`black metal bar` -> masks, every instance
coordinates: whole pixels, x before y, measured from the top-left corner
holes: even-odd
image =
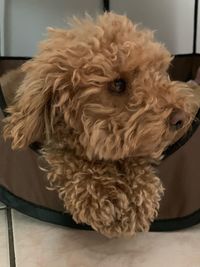
[[[196,54],[197,36],[197,30],[198,24],[197,26],[198,22],[198,0],[195,0],[194,13],[194,28],[193,43],[193,54]]]
[[[106,11],[109,12],[110,10],[110,4],[109,0],[103,0],[103,9],[105,13]]]
[[[10,263],[10,267],[16,267],[15,252],[14,245],[14,241],[13,226],[11,210],[10,208],[7,208],[7,215],[8,231],[9,248]]]
[[[0,56],[0,61],[3,60],[28,60],[32,58],[30,57],[23,57],[9,56]]]

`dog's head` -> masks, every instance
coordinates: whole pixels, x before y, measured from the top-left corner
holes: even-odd
[[[130,157],[141,157],[159,158],[165,148],[183,134],[188,128],[193,118],[195,101],[192,92],[185,84],[170,81],[167,72],[171,59],[170,54],[162,44],[154,41],[152,32],[145,29],[140,29],[126,17],[110,13],[106,13],[98,17],[95,22],[89,18],[82,20],[75,20],[71,29],[66,30],[50,29],[49,38],[41,44],[40,52],[34,59],[23,66],[26,76],[18,91],[14,104],[8,110],[11,114],[5,127],[5,136],[13,138],[13,148],[23,147],[38,139],[43,139],[43,143],[57,135],[57,141],[61,143],[68,139],[69,133],[76,138],[71,143],[78,145],[82,148],[89,159],[95,158],[115,160]]]

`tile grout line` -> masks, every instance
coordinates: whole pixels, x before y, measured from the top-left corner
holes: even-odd
[[[6,209],[7,213],[7,216],[8,230],[9,247],[9,251],[10,263],[10,267],[16,267],[15,256],[14,242],[13,227],[12,217],[11,210],[12,209],[8,208]]]

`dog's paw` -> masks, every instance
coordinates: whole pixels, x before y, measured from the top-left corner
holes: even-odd
[[[102,179],[102,177],[94,178],[89,181],[79,180],[78,184],[74,183],[70,187],[68,184],[67,189],[71,188],[65,196],[64,200],[66,208],[72,215],[74,220],[78,223],[84,223],[90,225],[95,230],[108,237],[132,236],[137,232],[144,231],[148,231],[151,223],[157,214],[157,211],[159,207],[160,196],[163,190],[160,181],[156,176],[152,175],[151,177],[146,177],[147,181],[139,176],[137,177],[130,183],[122,179]]]
[[[93,180],[90,185],[88,184],[86,190],[79,190],[79,192],[76,196],[76,201],[72,202],[68,199],[66,206],[69,209],[73,216],[73,219],[78,223],[84,223],[90,225],[95,230],[108,237],[130,236],[134,234],[136,229],[136,208],[134,204],[130,202],[131,197],[131,193],[130,188],[126,185],[117,181],[114,183],[107,183],[104,188],[100,182],[97,183]],[[70,201],[71,205],[68,205]]]

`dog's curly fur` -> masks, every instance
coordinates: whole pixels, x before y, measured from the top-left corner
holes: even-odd
[[[89,224],[96,230],[109,237],[125,235],[132,235],[137,231],[146,231],[156,215],[163,189],[160,181],[151,163],[157,163],[160,159],[164,150],[186,132],[194,116],[196,105],[195,99],[193,94],[186,84],[171,81],[166,73],[171,60],[170,54],[163,45],[154,40],[152,32],[134,25],[127,17],[108,12],[98,17],[95,21],[88,17],[82,20],[74,19],[72,27],[68,30],[54,29],[49,29],[49,38],[41,44],[39,53],[22,67],[25,77],[17,92],[14,102],[8,109],[10,116],[5,119],[4,137],[12,139],[12,147],[16,149],[25,147],[31,143],[40,140],[43,144],[42,155],[49,164],[48,171],[48,178],[53,188],[57,190],[66,208],[73,216],[76,222]],[[173,129],[168,121],[175,109],[184,110],[185,116],[184,124],[180,130]],[[122,79],[126,81],[126,89],[122,94],[112,93],[113,82],[117,79]]]

